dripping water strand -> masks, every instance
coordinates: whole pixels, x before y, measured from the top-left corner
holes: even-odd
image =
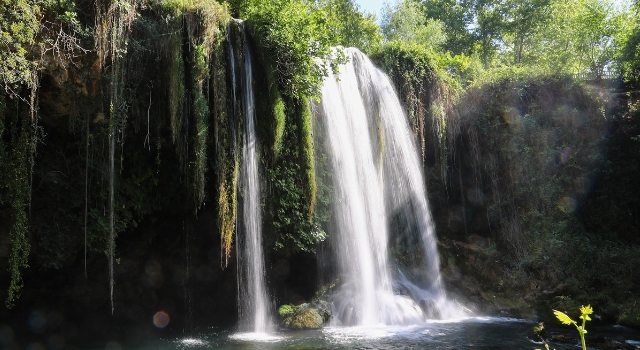
[[[152,99],[152,92],[150,89],[149,96],[149,102],[147,114],[147,132],[143,145],[143,149],[145,145],[146,147],[147,145],[149,152],[150,150],[150,111]]]
[[[89,155],[89,150],[90,124],[91,118],[90,114],[87,114],[86,132],[85,149],[85,195],[84,218],[84,269],[85,279],[89,278],[88,277],[87,272],[87,234],[88,212],[88,187]]]
[[[114,280],[114,237],[115,231],[114,197],[115,193],[114,189],[115,175],[115,169],[114,171],[115,161],[114,157],[115,149],[115,122],[112,118],[111,123],[111,128],[109,136],[109,214],[109,224],[110,228],[109,245],[109,277],[111,308],[111,313],[113,316],[114,308],[113,298]]]

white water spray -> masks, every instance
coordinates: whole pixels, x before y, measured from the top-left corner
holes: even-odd
[[[446,300],[439,270],[439,261],[433,225],[428,206],[419,157],[406,116],[388,78],[370,62],[366,56],[356,49],[344,49],[351,62],[340,66],[339,79],[331,74],[324,81],[321,103],[315,109],[325,130],[332,167],[336,198],[334,212],[337,227],[332,236],[332,245],[337,260],[342,286],[334,296],[334,323],[347,325],[406,324],[421,322],[429,316],[452,317],[457,314]],[[422,247],[424,262],[421,288],[403,276],[395,282],[401,285],[408,295],[399,295],[393,291],[393,278],[388,257],[389,221],[391,214],[410,227]]]

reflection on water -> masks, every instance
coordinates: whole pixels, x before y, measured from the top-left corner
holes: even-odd
[[[328,327],[320,330],[298,331],[291,331],[268,334],[260,333],[234,333],[227,330],[212,329],[190,337],[170,340],[162,340],[136,347],[127,346],[126,348],[143,350],[152,349],[210,349],[257,350],[302,349],[306,350],[325,349],[380,349],[384,350],[407,349],[432,349],[436,350],[453,349],[485,350],[506,349],[530,349],[543,348],[542,344],[531,341],[527,336],[536,322],[505,318],[473,317],[464,319],[441,321],[431,321],[409,326],[336,327]],[[636,343],[640,345],[640,333],[623,327],[611,326],[607,327],[593,327],[589,332],[627,345]],[[563,334],[577,342],[559,343],[550,343],[551,349],[562,350],[577,349],[578,339],[574,329],[567,327],[546,327],[551,334]],[[588,342],[590,349],[601,349],[598,344]]]

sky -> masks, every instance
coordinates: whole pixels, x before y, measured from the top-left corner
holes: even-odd
[[[380,14],[380,10],[382,9],[384,1],[386,0],[355,0],[355,2],[359,5],[361,10],[365,10],[364,11],[373,13],[380,19],[381,15]],[[392,3],[392,1],[387,0],[386,2]]]

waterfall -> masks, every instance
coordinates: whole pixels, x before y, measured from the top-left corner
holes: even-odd
[[[323,84],[321,101],[314,109],[320,125],[324,126],[325,141],[332,167],[336,199],[333,210],[335,227],[331,235],[341,286],[333,295],[334,323],[346,325],[405,324],[421,322],[426,318],[451,317],[439,270],[439,261],[433,225],[427,201],[420,160],[406,116],[388,78],[360,51],[351,48],[344,51],[350,62],[340,66],[339,78],[330,73]],[[389,257],[389,236],[414,235],[405,242],[420,242],[419,252],[422,256],[421,273],[412,273],[412,281],[393,267]],[[390,221],[391,216],[399,225],[392,227]]]
[[[250,48],[245,39],[244,50],[244,64],[242,74],[242,109],[244,120],[243,145],[240,183],[243,202],[242,210],[243,220],[242,231],[237,233],[238,277],[239,318],[241,330],[258,333],[266,333],[272,323],[269,318],[270,308],[265,282],[265,276],[264,257],[262,245],[262,221],[260,200],[259,167],[257,141],[255,127],[255,114],[253,82]]]

